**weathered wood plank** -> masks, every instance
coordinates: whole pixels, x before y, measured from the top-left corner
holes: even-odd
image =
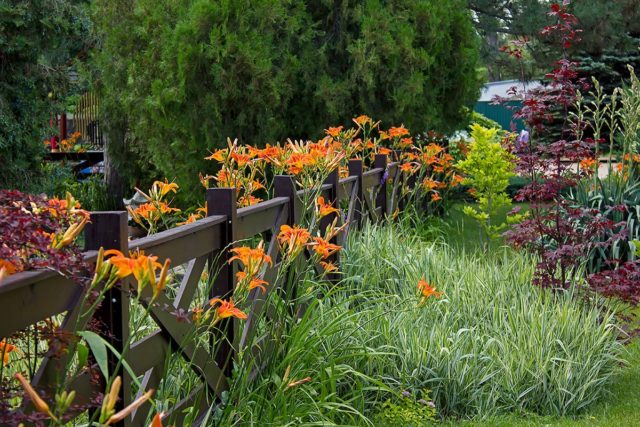
[[[238,231],[236,236],[238,240],[249,238],[263,232],[270,230],[283,209],[287,209],[286,205],[290,202],[288,197],[277,197],[276,198],[251,206],[244,208],[238,209],[237,213],[236,224]]]
[[[363,188],[363,192],[373,187],[379,187],[384,172],[384,168],[375,168],[363,173],[362,176]]]
[[[199,282],[210,255],[207,254],[190,261],[177,293],[176,297],[173,304],[175,308],[179,308],[187,310],[198,288]]]
[[[186,225],[168,230],[140,239],[130,241],[130,250],[143,250],[147,253],[157,256],[161,261],[170,257],[173,265],[178,265],[223,247],[221,240],[222,234],[222,226],[226,221],[226,216],[216,215],[205,218]]]

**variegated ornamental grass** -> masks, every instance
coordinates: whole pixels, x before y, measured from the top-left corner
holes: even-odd
[[[496,253],[471,254],[455,252],[443,244],[427,243],[391,228],[370,227],[352,241],[343,255],[344,271],[351,288],[366,295],[372,292],[388,296],[386,301],[371,299],[363,302],[359,313],[361,326],[353,335],[353,342],[365,342],[372,348],[385,348],[394,355],[364,366],[364,372],[419,389],[431,388],[439,413],[456,416],[489,416],[496,413],[514,412],[530,412],[546,415],[563,415],[579,413],[604,395],[613,374],[620,365],[623,348],[619,340],[622,335],[611,314],[598,307],[598,302],[580,300],[568,290],[565,294],[556,294],[531,286],[535,265],[530,257],[505,249]],[[415,284],[423,277],[444,294],[439,298],[434,298],[418,307]]]

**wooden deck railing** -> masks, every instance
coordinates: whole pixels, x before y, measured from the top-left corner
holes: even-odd
[[[217,397],[228,387],[234,346],[244,346],[258,316],[263,312],[266,297],[255,288],[250,295],[248,317],[240,327],[229,322],[225,330],[227,338],[215,354],[189,343],[188,337],[195,332],[195,325],[177,319],[171,312],[190,309],[204,271],[218,271],[210,297],[230,295],[234,285],[233,267],[226,263],[230,256],[227,249],[236,241],[263,234],[268,239],[267,253],[276,261],[279,249],[276,237],[281,225],[298,223],[302,206],[300,195],[305,190],[297,190],[291,176],[276,176],[274,182],[274,198],[237,210],[235,189],[213,188],[207,191],[208,218],[132,241],[127,240],[127,212],[93,212],[85,233],[85,258],[88,263],[94,262],[99,247],[126,251],[139,249],[156,256],[160,262],[169,257],[173,266],[184,265],[184,274],[172,299],[166,294],[160,295],[148,309],[158,329],[132,345],[125,359],[145,389],[157,388],[161,381],[165,362],[169,353],[179,353],[189,361],[202,381],[201,386],[172,408],[176,425],[182,425],[184,409],[194,405],[199,391],[206,387]],[[84,289],[54,271],[31,271],[12,275],[0,284],[0,337],[8,337],[38,322],[57,315],[64,316],[61,328],[69,330],[76,326]],[[347,206],[341,219],[349,224],[338,243],[344,244],[347,232],[367,220],[378,220],[394,212],[398,206],[400,175],[399,162],[387,163],[387,156],[379,155],[375,158],[374,168],[365,172],[361,160],[350,160],[348,177],[339,180],[336,172],[330,175],[321,191],[327,201],[337,206]],[[112,289],[94,316],[109,332],[108,341],[120,351],[130,332],[130,292],[126,280],[121,289]],[[32,382],[36,388],[46,389],[46,385],[54,383],[64,364],[58,358],[44,357]],[[73,387],[77,394],[77,404],[88,403],[88,399],[104,391],[104,384],[97,383],[84,374],[75,379]],[[132,379],[126,371],[120,370],[124,381],[120,407],[132,401]],[[149,406],[141,408],[125,421],[125,425],[143,425]],[[276,263],[265,272],[264,279],[271,283],[277,275],[280,264]],[[200,410],[204,413],[211,403],[200,400]]]

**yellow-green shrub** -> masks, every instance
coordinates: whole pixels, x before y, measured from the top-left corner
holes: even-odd
[[[489,129],[475,123],[471,128],[472,141],[466,158],[457,163],[457,167],[466,175],[464,183],[471,187],[473,196],[478,200],[478,209],[471,206],[465,206],[464,212],[478,221],[488,238],[496,238],[505,227],[505,223],[496,224],[493,220],[498,212],[512,203],[506,192],[510,177],[514,176],[514,158],[501,143],[500,130],[495,128]]]

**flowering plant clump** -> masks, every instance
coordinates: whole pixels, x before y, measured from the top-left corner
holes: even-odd
[[[67,152],[84,152],[87,150],[78,141],[81,136],[81,132],[75,132],[67,138],[60,140],[60,151]]]
[[[364,114],[353,119],[354,127],[347,129],[342,126],[326,128],[324,137],[317,141],[288,140],[283,144],[268,145],[261,149],[229,140],[226,148],[217,150],[205,159],[217,161],[219,168],[215,175],[200,174],[200,180],[205,189],[211,186],[236,188],[238,207],[250,206],[272,196],[271,182],[266,178],[276,175],[292,175],[300,188],[317,188],[333,170],[338,170],[341,178],[348,176],[347,164],[350,159],[362,159],[366,166],[371,166],[376,154],[388,155],[391,160],[403,161],[402,170],[403,174],[402,197],[409,197],[418,186],[409,182],[409,175],[415,173],[420,176],[419,181],[428,180],[423,187],[428,189],[427,203],[435,203],[442,199],[442,191],[450,185],[456,186],[461,180],[453,171],[451,157],[440,143],[430,142],[422,146],[415,143],[408,129],[403,126],[382,129],[379,123]]]
[[[126,255],[116,250],[104,251],[101,247],[97,256],[93,275],[72,277],[75,281],[88,288],[79,302],[81,310],[64,331],[51,319],[44,323],[49,323],[51,339],[47,340],[49,349],[48,354],[63,364],[50,395],[40,395],[21,372],[17,371],[14,376],[23,392],[32,402],[36,412],[32,414],[24,414],[20,408],[13,408],[7,403],[19,396],[15,388],[6,382],[2,370],[5,364],[12,368],[10,353],[15,352],[23,354],[23,358],[36,358],[26,364],[22,361],[17,367],[36,365],[42,357],[41,353],[25,355],[18,347],[3,339],[0,345],[0,351],[5,354],[0,371],[2,386],[0,394],[0,422],[16,422],[48,420],[51,425],[64,425],[86,409],[102,405],[102,409],[91,416],[93,424],[106,426],[119,422],[151,397],[153,390],[149,390],[125,408],[116,412],[115,407],[121,382],[119,377],[108,377],[108,371],[101,369],[107,384],[105,395],[99,396],[84,396],[83,400],[90,403],[75,404],[76,392],[70,389],[78,374],[86,370],[93,373],[94,368],[87,357],[89,347],[94,348],[90,343],[89,337],[100,339],[92,329],[91,319],[109,291],[126,278],[133,277],[135,284],[134,300],[148,299],[148,306],[144,315],[134,323],[133,332],[124,343],[114,371],[118,371],[135,334],[143,325],[151,307],[164,290],[168,282],[170,262],[168,258],[161,265],[156,258],[138,251]],[[10,338],[14,342],[22,339],[20,334]],[[36,337],[36,343],[42,338]]]
[[[170,228],[178,223],[180,219],[178,215],[182,210],[171,206],[171,200],[167,199],[171,192],[175,194],[179,187],[176,183],[169,183],[166,179],[163,181],[155,181],[148,193],[136,188],[136,191],[146,199],[146,202],[135,208],[127,207],[131,219],[150,234],[153,234],[163,229]],[[188,218],[185,222],[190,222]]]
[[[401,166],[401,170],[406,178],[402,187],[401,196],[406,198],[415,205],[426,206],[426,211],[431,214],[436,213],[441,209],[446,199],[446,193],[462,183],[463,177],[455,171],[453,160],[455,160],[442,143],[442,138],[437,134],[428,132],[429,139],[424,141],[424,145],[420,145],[401,155],[400,159],[406,162]]]

